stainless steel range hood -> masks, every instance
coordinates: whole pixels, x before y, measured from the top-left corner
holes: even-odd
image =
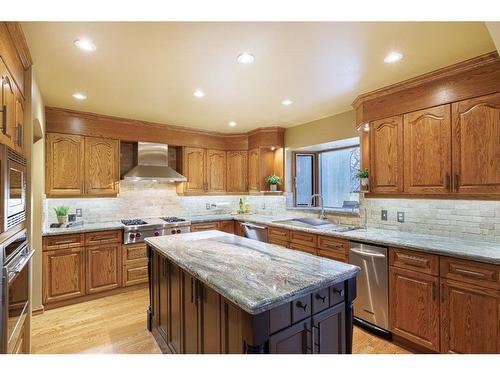
[[[122,178],[129,180],[155,180],[167,182],[178,182],[187,181],[186,177],[183,176],[172,168],[168,166],[168,145],[155,143],[143,142],[138,142],[137,147],[137,165],[125,174]]]

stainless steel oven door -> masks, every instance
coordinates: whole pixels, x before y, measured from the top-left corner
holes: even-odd
[[[9,152],[8,162],[4,185],[6,197],[6,219],[7,229],[20,223],[25,220],[26,200],[26,165],[21,164],[21,162],[14,157],[18,155],[13,155]]]
[[[2,351],[5,353],[10,353],[22,332],[22,328],[27,315],[28,314],[30,293],[30,261],[35,251],[29,251],[26,245],[2,270],[3,279],[2,288],[2,301],[3,319],[2,330],[3,334],[2,341]]]

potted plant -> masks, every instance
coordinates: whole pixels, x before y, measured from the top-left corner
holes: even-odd
[[[369,174],[368,169],[359,169],[357,173],[357,176],[360,180],[361,187],[362,189],[360,190],[367,190],[369,185]]]
[[[57,206],[59,207],[55,207],[54,210],[56,214],[58,223],[60,224],[64,224],[66,222],[68,211],[69,213],[69,207],[63,206]]]
[[[281,184],[280,183],[280,177],[275,175],[271,175],[271,176],[266,177],[265,181],[270,187],[270,191],[277,191],[277,185]]]

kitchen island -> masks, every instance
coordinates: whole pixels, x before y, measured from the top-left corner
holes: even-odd
[[[352,348],[352,303],[355,297],[358,267],[217,231],[208,231],[145,239],[148,245],[150,302],[148,313],[148,327],[164,353],[350,353]]]

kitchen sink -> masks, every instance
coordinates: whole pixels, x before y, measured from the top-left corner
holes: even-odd
[[[314,228],[326,230],[334,232],[345,232],[354,230],[359,229],[359,227],[351,226],[341,226],[333,223],[327,219],[323,219],[307,217],[308,218],[297,218],[285,220],[277,220],[272,222],[272,223],[289,225],[294,226],[308,228]]]

